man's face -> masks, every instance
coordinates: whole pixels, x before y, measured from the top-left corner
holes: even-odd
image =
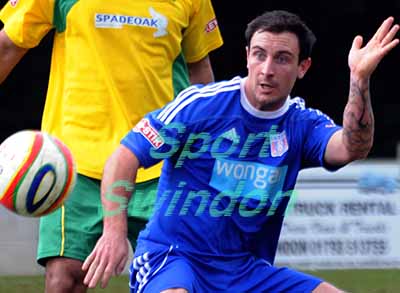
[[[278,109],[282,106],[293,87],[297,78],[302,78],[311,64],[311,58],[304,60],[299,64],[299,43],[296,35],[289,32],[277,33],[273,33],[266,31],[262,32],[258,31],[253,36],[250,42],[250,47],[246,47],[247,58],[248,77],[245,86],[245,91],[251,105],[260,110],[267,111],[273,111]]]

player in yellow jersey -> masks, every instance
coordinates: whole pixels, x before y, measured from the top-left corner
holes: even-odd
[[[161,107],[173,98],[178,92],[192,83],[207,83],[214,80],[208,53],[222,45],[222,39],[210,0],[116,0],[110,1],[88,0],[10,0],[0,11],[0,20],[5,24],[0,33],[0,83],[4,79],[29,49],[35,47],[50,30],[55,29],[49,84],[41,128],[61,139],[71,149],[76,160],[79,174],[76,188],[63,206],[51,215],[41,218],[38,253],[38,262],[46,267],[46,292],[86,292],[86,287],[83,283],[84,273],[81,268],[82,263],[92,250],[102,233],[103,227],[99,184],[105,161],[127,131],[133,127],[145,113]],[[135,200],[129,203],[128,212],[130,230],[126,232],[134,247],[138,231],[142,228],[151,212],[160,166],[142,171],[137,180]],[[113,273],[118,274],[124,269],[125,260]],[[126,242],[125,238],[114,240]]]

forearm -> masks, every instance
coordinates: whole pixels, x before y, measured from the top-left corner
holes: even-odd
[[[101,184],[101,197],[103,208],[103,233],[97,242],[93,250],[82,265],[82,270],[87,272],[83,282],[90,288],[94,288],[101,279],[101,287],[105,288],[109,280],[112,275],[119,275],[124,269],[129,253],[127,236],[128,232],[127,217],[126,207],[132,192],[131,192],[137,169],[139,165],[138,161],[131,151],[121,144],[109,158],[104,167],[103,176]]]
[[[13,65],[8,63],[6,59],[0,57],[0,65],[1,63],[0,70],[0,84],[4,81],[11,71],[15,64]],[[0,50],[0,54],[1,56],[1,52]]]
[[[12,58],[11,59],[9,55],[4,55],[0,47],[0,84],[4,81],[15,66],[21,58],[22,58],[23,54],[16,60],[17,59]]]
[[[101,186],[101,197],[103,208],[104,231],[116,231],[116,232],[127,234],[127,206],[134,190],[134,182],[139,164],[136,158],[129,150],[124,147],[119,147],[112,155],[107,162],[105,166]]]
[[[206,57],[197,62],[193,63],[188,63],[189,75],[190,80],[191,84],[207,84],[211,82],[214,82],[214,77],[211,64],[209,57],[210,56],[206,56]]]
[[[25,54],[28,50],[26,49],[15,46],[5,33],[3,29],[0,32],[0,84],[3,82],[15,66]]]
[[[127,233],[127,205],[129,201],[130,196],[128,190],[131,190],[131,185],[133,188],[133,184],[129,184],[121,179],[116,181],[110,181],[104,184],[104,192],[102,186],[102,198],[101,198],[103,209],[103,216],[104,230],[109,231],[111,230],[120,232],[126,235]],[[126,183],[121,185],[121,182]],[[128,188],[124,188],[126,185]]]
[[[348,62],[350,70],[350,86],[349,99],[344,112],[342,139],[346,153],[345,155],[351,160],[365,158],[372,147],[374,131],[374,119],[369,89],[369,81],[371,76],[382,59],[388,52],[398,45],[399,41],[395,36],[400,28],[398,24],[393,25],[394,17],[388,17],[381,25],[371,39],[363,47],[363,39],[360,35],[355,37],[348,57]]]
[[[369,78],[360,78],[354,74],[350,74],[350,86],[348,102],[345,108],[343,122],[343,142],[347,151],[352,159],[361,159],[366,157],[372,147],[374,132],[374,118],[369,89]]]

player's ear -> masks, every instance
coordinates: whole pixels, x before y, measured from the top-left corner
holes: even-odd
[[[246,61],[247,65],[247,70],[248,68],[249,53],[249,47],[248,46],[244,47],[246,48],[246,59],[247,63]]]
[[[303,78],[310,67],[312,63],[312,61],[310,57],[301,61],[298,67],[298,78],[301,79]]]

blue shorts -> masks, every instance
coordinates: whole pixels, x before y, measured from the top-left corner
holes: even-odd
[[[279,268],[272,266],[266,261],[247,254],[239,256],[218,258],[207,256],[199,257],[199,255],[189,254],[171,246],[162,250],[155,250],[135,257],[131,265],[130,276],[130,287],[132,293],[152,293],[174,288],[183,288],[190,292],[277,292],[300,292],[304,293],[312,291],[323,281],[312,276],[283,267]]]

